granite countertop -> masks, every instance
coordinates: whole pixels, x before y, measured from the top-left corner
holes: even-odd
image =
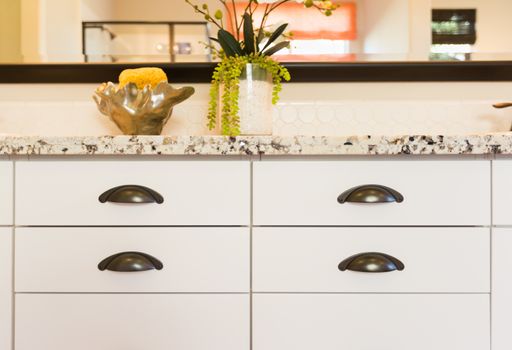
[[[417,135],[395,136],[362,136],[340,137],[302,136],[289,137],[271,136],[249,136],[232,138],[219,136],[106,136],[84,137],[22,136],[0,136],[0,155],[447,155],[470,154],[474,155],[493,154],[512,154],[512,133],[496,133],[483,135],[445,136],[440,135],[434,136]]]

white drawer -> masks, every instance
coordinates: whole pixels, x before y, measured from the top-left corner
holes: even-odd
[[[497,229],[493,229],[493,238],[492,242],[493,248],[492,258],[493,256],[492,283],[492,328],[493,350],[510,350],[512,346],[512,336],[510,324],[510,317],[512,313],[512,260],[510,256],[512,249],[512,228],[501,228]]]
[[[276,295],[267,294],[253,296],[253,350],[281,350],[285,349],[304,350],[318,349],[327,350],[413,350],[488,350],[490,346],[489,325],[489,295],[410,295],[380,295],[376,294],[364,295]]]
[[[243,161],[19,161],[16,170],[16,225],[61,225],[65,226],[84,225],[248,225],[250,213],[250,169],[249,162]],[[100,203],[99,196],[108,190],[122,185],[135,185],[147,187],[159,193],[163,197],[164,203]],[[136,191],[124,189],[117,191],[118,197],[127,197]]]
[[[408,228],[402,227],[382,228],[296,228],[255,228],[253,235],[253,289],[258,292],[441,292],[465,292],[490,293],[490,228]],[[391,270],[394,268],[401,268],[399,263],[381,254],[375,255],[374,253],[383,253],[395,258],[405,266],[403,270]],[[385,270],[391,268],[390,272],[375,273],[369,272],[378,266]],[[342,272],[339,267],[340,263],[345,260],[351,264]],[[353,258],[349,258],[362,253],[371,253]]]
[[[493,221],[494,225],[512,225],[512,204],[511,200],[512,196],[512,188],[511,184],[512,176],[512,159],[510,160],[499,160],[493,161]]]
[[[16,296],[16,321],[15,350],[92,350],[116,350],[127,349],[170,350],[249,350],[249,295],[243,295],[62,295],[51,295],[24,294]]]
[[[490,161],[457,160],[453,161],[428,161],[424,160],[398,161],[381,160],[363,161],[344,161],[269,161],[254,164],[254,224],[259,225],[434,225],[490,225]],[[351,189],[370,184],[384,186],[398,191],[404,198],[403,202],[379,203],[338,203],[338,197]],[[348,197],[352,200],[366,196],[367,200],[376,199],[376,194],[387,192],[380,189],[368,190],[360,189]]]
[[[16,284],[14,289],[18,292],[248,292],[250,279],[249,260],[250,245],[248,228],[17,228],[15,235],[16,242],[15,267]],[[148,254],[163,263],[163,269],[131,272],[100,271],[98,266],[101,261],[115,254],[132,251]],[[131,268],[140,256],[126,255],[117,258],[110,266],[117,266]]]
[[[0,349],[11,349],[11,341],[12,329],[11,325],[12,321],[12,239],[12,228],[0,228]]]
[[[0,225],[12,225],[13,221],[13,167],[12,162],[6,161],[0,161]]]

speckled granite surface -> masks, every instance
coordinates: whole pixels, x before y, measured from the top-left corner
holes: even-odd
[[[488,154],[512,154],[512,133],[465,136],[375,136],[329,137],[298,136],[294,137],[262,136],[229,138],[217,136],[181,136],[177,137],[157,136],[113,136],[91,137],[47,137],[25,136],[0,136],[0,155],[402,155],[444,155],[471,154],[475,155]]]

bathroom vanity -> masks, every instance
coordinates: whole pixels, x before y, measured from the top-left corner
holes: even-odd
[[[13,293],[12,283],[13,277],[12,272],[13,254],[12,246],[13,234],[13,172],[13,163],[2,159],[0,163],[0,258],[0,310],[3,310],[0,314],[0,349],[11,349],[12,323]]]
[[[252,137],[231,139],[219,137],[110,137],[97,139],[8,137],[0,138],[0,203],[1,277],[0,305],[14,314],[0,314],[0,348],[18,350],[51,349],[101,350],[122,349],[235,350],[330,349],[510,350],[512,338],[508,330],[512,288],[509,253],[512,246],[512,217],[508,214],[512,160],[506,134],[466,138],[380,138],[380,144],[369,138],[303,138]]]
[[[498,40],[512,31],[512,0],[458,2],[437,0],[353,0],[340,2],[330,25],[315,26],[322,21],[300,15],[295,0],[286,17],[259,26],[259,33],[277,23],[291,23],[288,54],[279,57],[291,75],[272,113],[272,136],[225,138],[208,129],[212,76],[217,64],[197,40],[208,42],[218,29],[197,22],[197,11],[219,18],[218,1],[205,0],[204,7],[189,7],[197,1],[13,1],[2,9],[0,68],[0,350],[511,350],[512,278],[512,216],[509,211],[512,194],[512,112],[492,106],[512,99],[512,40]],[[160,136],[124,136],[117,126],[100,113],[91,96],[102,82],[117,82],[122,70],[142,67],[162,67],[173,86],[193,86],[195,94],[174,109]],[[266,1],[266,10],[284,9],[286,1]],[[219,22],[228,24],[229,8]]]

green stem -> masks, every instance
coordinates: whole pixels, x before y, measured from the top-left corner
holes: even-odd
[[[252,16],[258,7],[259,6],[258,3],[255,3],[256,7],[255,5],[253,9],[252,5],[249,10],[249,13],[252,19]]]
[[[235,24],[236,32],[236,37],[239,42],[240,40],[240,33],[238,25],[238,20],[236,8],[235,0],[231,0],[233,8],[234,13],[233,15]],[[229,10],[228,11],[229,13]]]
[[[223,5],[226,11],[226,17],[231,21],[232,16],[228,6],[227,5],[226,0],[220,0],[220,1]],[[235,27],[236,29],[237,22],[236,13],[236,9],[234,4],[234,0],[232,0],[234,13]],[[238,42],[239,40],[239,34],[237,33],[233,33],[233,35],[235,35],[237,39]],[[222,26],[224,26],[222,19],[221,22]]]
[[[244,10],[243,13],[245,13],[250,9],[252,4],[254,0],[249,0],[248,4]],[[241,30],[241,26],[242,28],[243,21],[240,21],[238,26],[237,27],[237,31],[240,32]]]
[[[269,14],[279,7],[280,6],[284,4],[285,3],[289,2],[291,0],[283,0],[283,1],[276,3],[273,5],[272,6],[269,12]]]
[[[263,15],[260,27],[258,31],[258,35],[260,35],[261,31],[265,30],[264,29],[265,24],[267,19],[270,12],[269,13],[270,4],[267,4],[265,8],[264,15]]]
[[[195,11],[205,16],[208,16],[208,21],[215,25],[220,29],[224,29],[223,26],[219,25],[217,21],[208,13],[204,11],[200,10],[198,6],[193,4],[190,0],[185,0],[186,2],[187,3],[193,7]]]

